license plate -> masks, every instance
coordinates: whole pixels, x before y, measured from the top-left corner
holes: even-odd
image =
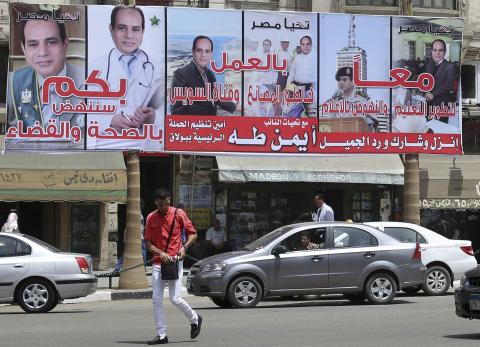
[[[470,296],[470,300],[469,304],[470,310],[476,310],[476,311],[480,310],[480,294],[471,294]]]

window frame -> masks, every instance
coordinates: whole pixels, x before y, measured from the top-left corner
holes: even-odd
[[[23,257],[21,256],[30,256],[32,251],[32,247],[27,243],[23,241],[13,237],[10,237],[6,235],[0,235],[0,240],[5,239],[10,240],[14,242],[14,250],[15,248],[13,255],[2,255],[0,252],[0,258]],[[27,248],[29,253],[25,254],[18,252],[18,246],[20,245]]]
[[[300,252],[325,251],[329,249],[328,238],[328,228],[326,227],[314,227],[316,228],[303,229],[292,234],[284,238],[274,246],[281,245],[285,246],[287,249],[287,254],[291,253]],[[287,245],[285,243],[291,238],[297,237],[299,239],[295,241],[300,245],[301,234],[304,232],[309,232],[312,234],[315,232],[317,232],[322,229],[323,229],[324,233],[324,246],[320,248],[308,250],[309,249],[301,249],[289,250]],[[313,236],[312,238],[312,242],[316,241],[315,240]]]
[[[461,67],[466,66],[473,66],[475,70],[474,75],[474,83],[475,97],[473,98],[463,98],[463,94],[462,97],[462,104],[467,105],[473,104],[474,105],[478,103],[480,99],[479,94],[478,85],[479,87],[480,78],[479,74],[480,68],[480,62],[476,61],[466,61],[468,62],[463,62],[463,64],[461,64]]]
[[[359,3],[363,0],[346,0],[345,5],[348,6],[375,6],[394,7],[398,7],[399,3],[399,0],[365,0],[368,1],[368,4]],[[380,4],[379,4],[375,2],[379,2],[380,1],[384,2]],[[391,1],[391,4],[387,3]]]
[[[380,243],[377,237],[368,231],[361,228],[359,228],[351,226],[333,226],[331,230],[332,230],[331,250],[332,249],[349,249],[358,248],[373,247],[377,247],[381,244]],[[370,244],[366,245],[349,246],[335,247],[335,231],[337,228],[348,229],[352,229],[369,235],[370,240]]]
[[[454,0],[452,0],[452,6],[451,8],[447,7],[446,6],[448,0],[441,0],[442,4],[440,6],[436,6],[435,4],[436,0],[426,0],[430,2],[430,5],[425,5],[425,0],[416,0],[418,1],[413,0],[412,3],[413,8],[417,8],[436,9],[457,10],[457,2]],[[415,2],[419,2],[416,5]]]
[[[383,232],[389,236],[396,239],[397,240],[402,243],[417,242],[418,242],[421,244],[428,244],[428,242],[424,236],[414,229],[406,227],[398,226],[385,226],[387,227],[383,227]],[[397,239],[393,236],[388,233],[387,234],[387,229],[403,229],[412,231],[415,235],[415,241],[402,241]],[[424,242],[421,242],[420,238],[423,239]]]

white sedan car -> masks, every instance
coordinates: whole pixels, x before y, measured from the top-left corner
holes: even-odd
[[[427,267],[427,274],[425,282],[420,288],[420,286],[405,288],[404,291],[412,294],[421,289],[428,295],[441,295],[447,292],[454,280],[459,280],[463,276],[464,272],[477,267],[477,262],[474,256],[471,241],[465,240],[451,240],[433,231],[418,225],[400,222],[369,222],[364,224],[372,226],[403,242],[419,242],[421,247],[422,255],[422,261]]]
[[[92,273],[92,260],[91,255],[70,253],[65,253],[47,244],[28,235],[14,233],[0,232],[0,303],[18,303],[25,312],[34,313],[48,312],[64,299],[76,298],[86,296],[95,292],[97,287],[97,279]]]

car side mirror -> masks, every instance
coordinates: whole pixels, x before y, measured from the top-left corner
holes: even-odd
[[[274,256],[278,256],[287,252],[287,248],[283,245],[278,245],[273,248],[272,253]]]

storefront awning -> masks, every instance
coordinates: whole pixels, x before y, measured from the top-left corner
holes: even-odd
[[[437,155],[420,155],[420,160],[419,164],[420,172],[420,196],[422,208],[447,209],[480,209],[480,155],[459,155],[455,156]]]
[[[398,155],[354,155],[344,156],[296,157],[274,157],[216,156],[219,172],[219,180],[225,182],[319,182],[380,184],[403,185],[404,166]]]
[[[122,202],[127,200],[127,186],[126,169],[122,153],[118,152],[44,154],[40,153],[6,152],[0,154],[0,201],[83,201]]]

